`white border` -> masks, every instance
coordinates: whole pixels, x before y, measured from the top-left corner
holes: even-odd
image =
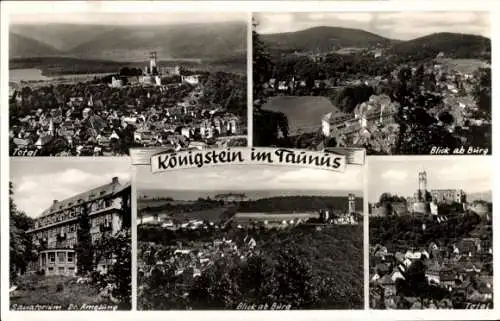
[[[8,310],[8,262],[9,258],[8,233],[8,186],[9,172],[8,147],[8,12],[39,13],[58,12],[62,14],[69,12],[94,12],[98,10],[102,12],[154,12],[177,11],[232,12],[289,12],[354,11],[358,12],[367,11],[492,11],[492,17],[500,17],[496,0],[459,1],[437,0],[412,1],[280,1],[167,1],[163,2],[151,1],[112,1],[64,1],[53,2],[31,1],[1,1],[1,33],[0,38],[2,51],[1,62],[1,87],[0,148],[2,160],[1,165],[1,234],[1,283],[2,287],[1,304],[1,320],[86,320],[90,318],[118,318],[125,320],[167,318],[171,320],[189,319],[222,320],[253,320],[257,318],[270,319],[289,319],[328,320],[337,319],[364,320],[368,319],[375,320],[451,320],[492,319],[500,315],[499,300],[497,292],[499,281],[499,259],[494,255],[494,310],[447,310],[377,311],[373,310],[345,311],[241,312],[237,311],[217,312],[212,311],[166,312],[17,312]],[[495,62],[499,60],[498,38],[499,23],[492,18],[491,23],[493,83],[499,78]],[[495,189],[500,187],[497,181],[497,171],[493,172],[493,198],[497,199]],[[495,234],[494,239],[494,251],[499,253],[500,240]],[[493,110],[498,103],[497,90],[493,90]],[[499,214],[494,214],[494,226],[500,224]],[[493,138],[493,150],[499,148],[497,140]],[[496,111],[493,111],[493,122],[496,123]],[[251,121],[247,130],[251,136]],[[251,85],[251,71],[247,77]],[[496,156],[491,156],[494,164]],[[249,102],[252,97],[249,91]]]

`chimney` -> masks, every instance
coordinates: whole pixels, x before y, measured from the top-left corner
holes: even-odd
[[[112,180],[112,184],[118,184],[119,183],[118,178],[119,177],[113,177]]]
[[[58,202],[58,200],[53,200],[53,204],[59,203]]]

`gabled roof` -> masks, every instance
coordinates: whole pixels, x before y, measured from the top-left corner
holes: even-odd
[[[125,184],[121,184],[117,181],[113,181],[108,183],[87,191],[61,201],[57,201],[40,215],[40,218],[47,216],[50,214],[70,208],[78,204],[84,203],[99,198],[111,196],[121,192],[125,189],[130,186],[130,183]]]

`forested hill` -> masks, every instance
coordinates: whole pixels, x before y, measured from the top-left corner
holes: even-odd
[[[410,247],[427,247],[431,241],[444,245],[449,245],[465,237],[469,237],[470,233],[481,224],[481,218],[475,214],[466,214],[461,216],[450,216],[448,221],[439,223],[430,217],[426,218],[421,218],[409,216],[377,217],[370,218],[369,230],[370,238],[370,244],[374,245],[379,244],[386,246],[390,251],[407,249]],[[425,229],[421,228],[425,223]]]
[[[388,54],[416,60],[435,58],[441,52],[452,58],[489,58],[491,51],[491,40],[483,36],[445,32],[432,34],[410,40],[404,41],[389,39],[363,30],[335,27],[317,27],[294,32],[271,34],[260,34],[261,39],[269,48],[271,52],[311,52],[330,53],[341,48],[364,48],[368,49],[381,48]]]
[[[30,26],[16,25],[11,26],[10,56],[23,58],[44,56],[57,54],[85,59],[96,59],[120,61],[142,61],[148,51],[156,51],[160,60],[171,59],[190,59],[213,60],[228,59],[242,56],[246,57],[246,24],[242,22],[226,23],[202,23],[178,25],[118,25],[114,26],[104,25],[91,25],[83,26],[76,24],[28,25]]]
[[[451,33],[437,33],[407,41],[395,44],[388,49],[388,53],[400,56],[411,57],[415,57],[415,60],[432,58],[436,57],[439,53],[444,53],[447,57],[458,58],[476,58],[487,57],[491,52],[491,40],[485,37],[474,35]]]
[[[63,55],[60,51],[53,47],[45,43],[14,33],[10,33],[9,38],[9,57],[11,58],[22,57],[28,55],[32,57],[45,57]]]
[[[316,211],[321,209],[330,208],[341,211],[346,211],[348,208],[348,200],[347,196],[343,197],[337,196],[333,197],[325,196],[283,196],[281,197],[274,197],[245,202],[240,203],[238,211],[245,212],[281,212],[285,213],[303,211]],[[357,196],[355,204],[358,211],[362,211],[363,207],[363,199],[358,197]]]
[[[322,26],[294,32],[281,33],[275,34],[262,34],[260,35],[263,42],[275,49],[286,50],[311,51],[328,52],[336,49],[348,47],[355,47],[366,48],[376,46],[387,46],[393,43],[394,41],[363,30],[347,28]]]

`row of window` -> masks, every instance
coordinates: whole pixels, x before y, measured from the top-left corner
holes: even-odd
[[[52,240],[48,242],[47,246],[49,249],[62,248],[74,248],[76,244],[76,236],[75,238],[71,238],[63,241],[52,241]]]
[[[112,224],[112,214],[108,214],[100,216],[99,216],[95,218],[91,219],[91,226],[94,227],[98,226],[102,224],[106,225],[111,224]]]
[[[79,206],[74,206],[62,212],[57,213],[46,216],[40,219],[35,222],[35,228],[41,227],[47,225],[65,221],[76,217],[82,214],[83,206],[87,206],[83,204]],[[91,213],[110,207],[111,207],[116,200],[110,199],[100,199],[93,202],[88,205],[88,208]],[[67,206],[71,206],[70,202]]]
[[[74,223],[70,224],[56,227],[46,230],[37,232],[34,236],[38,239],[48,239],[53,238],[59,236],[64,236],[71,233],[76,232],[77,228],[77,224]],[[104,224],[103,225],[107,226],[112,224],[112,214],[107,214],[90,219],[91,226],[94,227]]]
[[[74,273],[75,271],[75,267],[58,267],[57,272],[58,270],[58,274],[63,274],[67,271],[69,273]],[[55,270],[54,267],[48,267],[48,271],[47,271],[49,275],[52,274],[54,274]]]
[[[55,252],[47,252],[49,253],[44,253],[41,255],[42,261],[42,265],[45,265],[47,261],[47,257],[48,258],[48,262],[52,263],[56,263],[56,257],[57,257],[57,261],[59,263],[70,263],[74,262],[75,257],[75,253],[73,252],[67,252],[69,253],[63,252],[57,252],[57,256],[56,254]]]

